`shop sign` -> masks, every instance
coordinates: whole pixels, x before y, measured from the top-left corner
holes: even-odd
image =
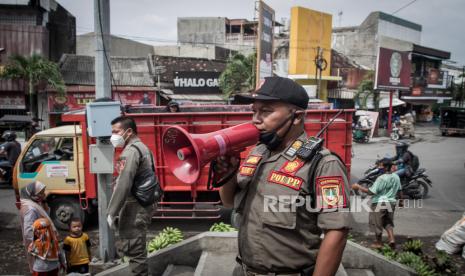
[[[55,94],[49,95],[48,100],[49,109],[51,113],[62,113],[70,111],[77,110],[84,108],[86,104],[95,100],[95,92],[69,92],[64,95],[59,95]],[[137,91],[114,91],[112,98],[116,101],[120,101],[124,105],[154,104],[155,104],[155,92]]]
[[[219,84],[219,80],[220,72],[197,72],[183,71],[174,72],[176,73],[173,79],[174,85],[174,93],[220,93]]]
[[[25,99],[25,95],[18,95],[7,93],[3,93],[0,97],[0,109],[26,109]]]
[[[379,50],[377,68],[376,72],[375,87],[376,89],[397,90],[409,90],[410,88],[411,63],[410,52],[403,51],[399,51],[391,49],[380,47]]]

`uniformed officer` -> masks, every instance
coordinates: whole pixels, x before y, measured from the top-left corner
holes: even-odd
[[[119,174],[115,186],[108,208],[108,224],[114,229],[118,229],[119,237],[121,241],[121,251],[125,256],[129,257],[129,265],[133,275],[148,275],[146,240],[146,236],[147,228],[150,222],[153,206],[144,207],[138,202],[131,192],[135,179],[146,171],[152,169],[152,160],[149,149],[141,141],[137,136],[137,128],[133,118],[121,116],[112,121],[112,135],[110,140],[114,147],[119,148],[124,148],[116,165],[116,169]]]
[[[253,122],[260,132],[260,142],[239,167],[237,177],[220,188],[221,199],[226,207],[233,207],[238,214],[236,221],[239,229],[238,240],[239,255],[237,259],[246,275],[313,275],[334,275],[337,271],[346,242],[349,225],[349,184],[344,166],[338,158],[323,148],[317,158],[305,160],[297,156],[297,150],[308,140],[304,128],[304,120],[309,98],[304,88],[290,79],[278,77],[269,77],[255,93],[245,99],[253,103]],[[230,173],[233,167],[237,168],[238,160],[233,157],[219,157],[216,172],[223,175]],[[324,232],[324,239],[319,239]]]

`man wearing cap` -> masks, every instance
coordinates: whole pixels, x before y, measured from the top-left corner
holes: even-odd
[[[237,176],[220,188],[221,199],[226,207],[233,207],[237,216],[234,223],[239,229],[238,241],[239,255],[237,259],[245,275],[334,275],[338,269],[346,242],[350,215],[347,211],[349,206],[349,187],[344,165],[339,159],[324,148],[316,155],[308,160],[302,159],[297,153],[307,140],[307,136],[304,130],[304,120],[309,98],[304,88],[290,79],[278,77],[270,77],[265,79],[263,86],[250,96],[241,97],[252,103],[253,115],[253,122],[260,132],[260,142],[239,167]],[[237,158],[223,156],[218,158],[216,172],[223,175],[232,172],[239,162]],[[324,232],[324,239],[319,238]]]

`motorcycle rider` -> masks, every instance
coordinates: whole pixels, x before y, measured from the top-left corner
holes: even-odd
[[[14,131],[7,130],[3,133],[2,138],[6,141],[0,147],[0,156],[6,156],[6,160],[0,161],[0,173],[1,177],[6,178],[5,175],[11,172],[11,168],[13,168],[21,152],[21,146],[16,140],[17,136]]]
[[[413,156],[411,152],[409,151],[408,150],[409,146],[407,143],[403,142],[398,142],[396,145],[396,155],[392,160],[396,165],[397,163],[397,171],[394,172],[400,177],[410,177],[415,171],[414,167],[412,165],[413,160]]]

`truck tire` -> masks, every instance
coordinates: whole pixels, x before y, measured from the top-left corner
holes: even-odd
[[[58,229],[65,230],[69,230],[69,223],[71,219],[75,217],[80,218],[81,222],[84,224],[87,216],[86,212],[80,208],[79,199],[80,198],[74,197],[58,196],[54,198],[49,202],[50,210],[50,215],[52,220],[54,224]]]

